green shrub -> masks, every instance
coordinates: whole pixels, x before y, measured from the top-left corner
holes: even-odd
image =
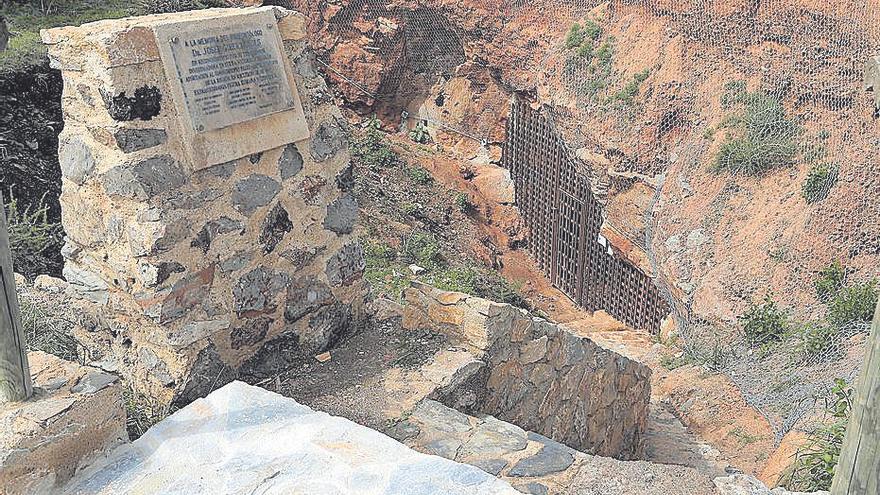
[[[588,18],[582,26],[580,23],[574,23],[571,27],[567,36],[565,44],[566,48],[571,49],[578,48],[598,39],[601,35],[602,29],[598,24]]]
[[[720,171],[741,172],[750,175],[758,175],[773,169],[792,164],[798,152],[797,140],[802,132],[800,125],[794,120],[788,118],[781,102],[775,97],[762,91],[748,92],[742,81],[727,84],[725,93],[722,97],[722,106],[728,109],[737,108],[736,112],[727,115],[721,125],[732,130],[723,144],[715,161],[715,168]]]
[[[840,290],[829,303],[829,321],[840,328],[850,325],[870,322],[873,318],[878,299],[877,284],[876,278],[868,281],[853,284]]]
[[[398,165],[402,162],[395,152],[391,149],[390,144],[384,134],[380,129],[380,122],[374,116],[365,123],[365,130],[361,136],[353,140],[351,147],[352,156],[358,163],[372,170],[376,170],[393,167]]]
[[[423,121],[419,121],[413,129],[409,131],[408,135],[411,140],[416,143],[423,144],[430,142],[430,136],[428,132],[427,124]]]
[[[38,274],[54,274],[60,272],[60,252],[63,245],[63,230],[60,223],[48,221],[48,207],[42,198],[37,207],[21,209],[17,200],[10,194],[11,201],[6,205],[10,249],[12,253],[14,269],[31,280]]]
[[[822,163],[812,166],[802,187],[802,195],[809,204],[815,203],[825,199],[829,194],[831,189],[836,183],[838,179],[839,167],[833,163]]]
[[[748,341],[754,345],[760,345],[780,341],[784,338],[789,328],[788,315],[781,309],[777,305],[768,294],[761,304],[752,304],[746,312],[737,318],[742,322],[744,333]]]
[[[632,104],[635,97],[639,92],[641,83],[645,81],[650,74],[650,69],[646,69],[634,75],[631,81],[630,81],[619,91],[611,98],[611,102],[620,102],[627,105]]]
[[[431,174],[427,170],[420,166],[416,166],[409,169],[409,175],[412,180],[416,183],[422,185],[426,185],[432,182],[433,178]]]
[[[409,279],[404,273],[405,268],[397,264],[397,251],[385,243],[374,241],[363,242],[365,255],[365,270],[364,277],[370,285],[371,289],[376,295],[386,297],[400,302],[403,290],[409,286]]]
[[[818,277],[814,284],[816,292],[817,298],[821,301],[826,303],[831,301],[844,286],[846,278],[846,270],[839,261],[835,260],[828,266],[824,268],[819,272]]]
[[[428,283],[441,289],[469,294],[496,302],[509,304],[526,309],[531,309],[528,303],[521,294],[521,286],[510,282],[495,271],[482,271],[467,266],[444,269],[432,274],[428,277]]]
[[[838,328],[823,321],[805,323],[797,330],[795,337],[797,341],[796,346],[796,356],[802,362],[822,362],[839,357],[841,349],[839,345],[840,338]]]
[[[571,27],[566,38],[565,44],[566,48],[571,49],[579,47],[583,42],[585,38],[585,34],[583,30],[583,26],[579,23],[575,22]]]
[[[445,266],[445,261],[442,255],[440,244],[435,237],[429,234],[414,231],[404,242],[401,254],[402,260],[407,264],[415,264],[427,269],[433,269]]]
[[[853,399],[853,389],[847,385],[845,381],[838,379],[825,402],[826,416],[830,416],[830,422],[814,429],[808,433],[806,445],[797,451],[794,464],[782,481],[787,489],[810,492],[830,489],[842,447],[847,423],[852,409]]]
[[[455,203],[459,210],[465,214],[473,212],[476,208],[474,204],[471,201],[469,197],[466,193],[461,192],[456,195],[455,199]]]

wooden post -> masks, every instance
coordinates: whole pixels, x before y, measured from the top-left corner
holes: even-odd
[[[853,407],[831,491],[832,495],[880,495],[880,303],[878,303],[873,322],[872,330],[867,342],[865,359],[860,379],[855,394]]]
[[[21,326],[18,302],[14,279],[12,263],[12,255],[10,251],[4,201],[0,192],[0,404],[7,402],[22,401],[28,399],[32,394],[32,385],[27,358],[25,342]]]

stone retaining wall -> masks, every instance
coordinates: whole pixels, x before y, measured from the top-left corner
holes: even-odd
[[[446,333],[452,342],[462,345],[479,354],[487,365],[480,381],[467,384],[468,390],[448,390],[438,395],[438,399],[448,404],[491,415],[525,429],[539,433],[584,452],[623,459],[637,459],[642,452],[650,395],[650,370],[645,366],[599,346],[590,339],[573,334],[564,327],[530,315],[517,308],[458,293],[445,292],[421,284],[407,290],[403,323],[406,328],[429,328]]]
[[[65,120],[59,151],[63,177],[62,214],[66,236],[64,276],[84,299],[85,324],[78,335],[95,358],[124,374],[134,386],[154,398],[187,402],[234,378],[236,367],[260,348],[264,342],[281,334],[295,334],[306,353],[318,353],[332,345],[360,319],[363,291],[361,276],[364,266],[362,250],[351,235],[357,213],[344,122],[304,42],[304,17],[277,7],[251,9],[218,9],[108,21],[42,32],[53,66],[61,69],[64,80],[63,105]],[[168,24],[194,20],[187,29],[197,30],[203,20],[234,27],[245,14],[271,20],[265,28],[280,33],[283,63],[299,118],[293,121],[308,138],[298,139],[276,124],[277,114],[194,135],[178,103],[160,56],[158,32]],[[285,144],[239,157],[237,150],[256,149],[269,138]],[[210,158],[230,155],[237,158],[210,167]]]

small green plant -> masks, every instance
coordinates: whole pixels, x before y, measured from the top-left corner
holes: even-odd
[[[573,53],[567,58],[564,73],[571,88],[575,91],[591,98],[608,87],[608,80],[612,73],[612,60],[614,53],[614,38],[610,36],[600,42],[603,30],[597,23],[591,20],[586,20],[583,25],[576,23],[572,26],[566,39],[566,48]],[[628,87],[634,96],[638,90],[636,82],[635,87]]]
[[[867,281],[855,283],[838,291],[828,305],[829,310],[828,317],[829,321],[840,329],[851,325],[871,322],[878,300],[877,282],[875,278]]]
[[[794,336],[797,342],[795,350],[795,354],[801,362],[823,362],[840,356],[839,335],[837,328],[823,321],[804,323],[797,331]]]
[[[782,480],[787,489],[810,492],[830,489],[844,440],[846,426],[852,410],[854,390],[843,380],[837,379],[829,395],[824,398],[826,415],[829,421],[825,424],[817,427],[808,433],[806,445],[795,453],[795,461],[792,467]]]
[[[427,281],[432,285],[444,290],[466,293],[497,302],[510,304],[525,309],[530,309],[529,304],[521,294],[521,285],[509,281],[496,272],[492,271],[483,271],[467,266],[457,266],[438,271],[430,275]]]
[[[441,245],[433,235],[416,231],[413,231],[404,241],[402,250],[400,254],[403,261],[407,264],[415,264],[427,269],[434,269],[442,267],[446,264],[441,252]]]
[[[393,167],[399,165],[401,161],[397,154],[392,150],[390,144],[384,134],[380,129],[381,123],[375,116],[365,122],[363,134],[352,141],[351,151],[355,160],[362,165],[372,170],[376,170]]]
[[[838,179],[839,167],[833,163],[820,163],[812,166],[802,187],[802,194],[809,205],[825,199],[829,194],[831,189],[836,183]]]
[[[412,180],[416,183],[422,185],[426,185],[432,182],[433,178],[431,174],[427,170],[420,166],[416,166],[409,169],[409,175]]]
[[[824,129],[823,129],[818,132],[817,137],[822,140],[826,140],[830,138],[831,134],[828,130]]]
[[[6,209],[10,249],[12,250],[13,264],[16,271],[31,279],[40,274],[60,272],[60,252],[63,245],[63,231],[60,223],[48,221],[48,207],[43,198],[35,208],[29,208],[22,209],[10,190],[10,202],[5,205]]]
[[[579,47],[583,42],[585,38],[585,35],[583,31],[583,26],[579,23],[575,22],[570,28],[569,32],[566,38],[565,44],[566,48],[571,49]]]
[[[738,440],[741,445],[744,446],[752,444],[760,441],[763,437],[759,435],[753,435],[744,430],[741,426],[736,426],[729,434]]]
[[[748,92],[743,81],[735,81],[726,85],[721,105],[726,109],[736,111],[727,115],[721,125],[730,131],[715,160],[715,169],[720,171],[739,172],[751,175],[760,175],[773,169],[792,164],[798,152],[797,141],[802,132],[801,126],[794,120],[787,117],[784,107],[778,98],[763,91]]]
[[[404,268],[397,261],[397,251],[385,243],[374,241],[363,242],[364,247],[366,265],[364,277],[369,283],[374,293],[378,295],[387,297],[397,301],[401,300],[402,292],[409,284],[409,279],[403,274]]]
[[[708,140],[712,140],[713,139],[715,134],[715,130],[713,127],[709,126],[704,130],[703,134],[703,138]]]
[[[466,193],[460,192],[455,197],[455,203],[459,210],[463,213],[467,214],[475,211],[476,207],[471,201],[469,197]]]
[[[784,338],[789,327],[788,315],[776,305],[769,293],[761,304],[752,304],[748,310],[737,318],[742,322],[744,334],[749,342],[754,345],[762,345],[780,341]]]
[[[785,261],[788,251],[787,247],[783,246],[767,252],[770,259],[777,262],[781,262]]]
[[[409,131],[409,137],[414,143],[424,144],[430,142],[430,136],[428,132],[427,124],[423,121],[419,121],[413,129]]]
[[[630,81],[619,91],[611,98],[611,102],[619,102],[627,105],[631,105],[636,95],[638,95],[641,84],[647,79],[650,74],[650,69],[646,69],[634,75],[631,81]]]
[[[817,297],[820,301],[827,303],[831,301],[844,286],[846,279],[846,271],[840,261],[836,260],[824,268],[818,273],[818,277],[814,284]]]

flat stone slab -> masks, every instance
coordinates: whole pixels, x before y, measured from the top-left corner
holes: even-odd
[[[510,485],[475,467],[419,453],[385,435],[342,418],[315,411],[293,400],[241,382],[233,382],[180,410],[155,426],[133,443],[116,449],[107,459],[83,472],[66,486],[65,494],[177,494],[210,493],[237,494],[265,493],[342,495],[353,494],[444,494],[518,494]]]

